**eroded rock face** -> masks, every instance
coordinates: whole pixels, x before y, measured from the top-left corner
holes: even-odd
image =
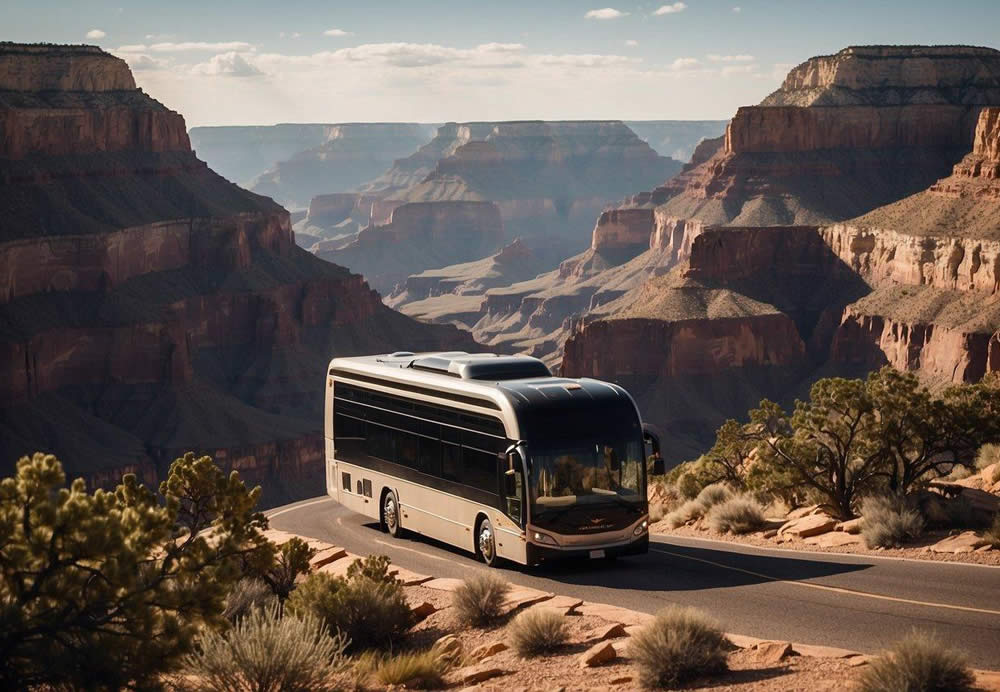
[[[90,92],[129,91],[137,87],[126,62],[106,53],[96,46],[80,45],[59,46],[43,44],[20,44],[0,41],[0,90],[27,92],[65,91]]]
[[[714,224],[752,225],[829,223],[854,217],[922,190],[946,175],[966,152],[981,107],[1000,104],[1000,53],[991,49],[959,47],[850,47],[835,55],[813,58],[792,71],[782,87],[757,106],[741,108],[728,126],[724,146],[708,160],[651,193],[674,216],[692,216]]]
[[[2,51],[8,86],[44,86],[45,91],[3,91],[0,101],[4,148],[0,153],[0,204],[5,210],[0,241],[0,453],[9,465],[21,455],[44,449],[59,454],[71,475],[82,475],[92,484],[116,484],[127,470],[153,483],[175,457],[187,451],[211,454],[225,467],[238,469],[252,483],[261,482],[271,503],[314,494],[323,484],[322,398],[324,366],[332,354],[367,352],[405,348],[474,347],[473,341],[453,328],[423,326],[388,310],[361,277],[296,248],[288,214],[271,201],[231,185],[196,159],[188,146],[182,118],[141,93],[121,77],[119,61],[95,49],[84,51],[86,60],[66,59],[67,49],[30,47],[23,65],[10,57],[19,53],[7,45]],[[59,123],[63,108],[70,112],[64,126],[36,125],[35,104],[44,99],[54,107],[40,117]],[[149,125],[151,112],[170,126],[162,131]],[[51,91],[57,84],[103,91]],[[101,123],[100,137],[85,123]]]
[[[493,202],[441,201],[402,204],[394,209],[387,223],[365,227],[351,243],[338,250],[318,252],[321,258],[347,266],[363,274],[375,288],[387,295],[408,276],[426,269],[434,269],[455,263],[480,258],[493,252],[501,245],[504,235],[503,224],[499,208]]]

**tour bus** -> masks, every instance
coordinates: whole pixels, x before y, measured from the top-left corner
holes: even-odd
[[[334,359],[329,364],[325,401],[326,479],[328,494],[347,508],[378,521],[382,529],[397,538],[403,531],[412,531],[471,551],[491,567],[501,559],[531,565],[554,558],[574,556],[604,558],[648,552],[648,515],[645,442],[658,454],[658,440],[649,432],[644,434],[635,402],[622,387],[597,380],[553,377],[542,361],[530,357],[458,352],[398,353]]]

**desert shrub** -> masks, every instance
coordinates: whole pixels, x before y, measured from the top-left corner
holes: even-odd
[[[683,499],[694,499],[700,493],[702,486],[695,475],[691,473],[681,473],[677,479],[676,488]]]
[[[223,615],[229,622],[234,624],[254,610],[267,607],[275,600],[275,596],[270,587],[263,581],[251,578],[244,578],[237,583],[229,593],[226,598]]]
[[[978,451],[976,458],[976,469],[983,470],[994,464],[1000,463],[1000,444],[991,444],[984,444]],[[994,474],[993,482],[1000,481],[1000,467],[998,467]]]
[[[717,483],[706,486],[702,489],[697,496],[697,500],[702,506],[705,513],[716,505],[730,499],[733,495],[727,486],[721,483]]]
[[[508,636],[514,650],[521,656],[526,658],[552,652],[565,643],[568,637],[565,617],[559,613],[551,610],[539,609],[531,609],[519,614],[508,627]]]
[[[697,499],[692,499],[687,501],[679,507],[666,515],[665,520],[669,528],[677,528],[691,521],[702,517],[704,513],[704,507]]]
[[[862,536],[868,548],[900,546],[906,539],[918,537],[924,529],[924,518],[905,499],[894,496],[869,496],[862,501],[861,515],[864,519],[862,527]]]
[[[356,559],[349,566],[346,575],[349,580],[361,578],[365,578],[378,583],[395,584],[399,581],[389,571],[391,560],[387,555],[370,555],[362,559]]]
[[[190,651],[199,629],[221,627],[226,596],[240,576],[240,557],[266,550],[269,545],[261,532],[268,522],[255,508],[261,489],[249,490],[236,473],[224,474],[210,457],[187,455],[174,461],[158,493],[140,484],[134,474],[126,474],[115,491],[89,491],[81,478],[68,485],[61,463],[52,455],[37,454],[19,460],[15,477],[0,479],[0,682],[0,689],[143,689],[152,687]]]
[[[652,524],[663,520],[667,513],[666,506],[662,503],[654,503],[649,505],[649,522]]]
[[[995,517],[991,527],[985,531],[983,537],[985,541],[995,549],[1000,549],[1000,512]]]
[[[481,573],[465,579],[454,592],[452,597],[453,605],[461,619],[477,625],[484,625],[496,621],[502,613],[502,607],[510,590],[510,586],[507,581],[496,575],[488,573]]]
[[[950,692],[967,689],[972,685],[974,678],[964,657],[959,653],[950,649],[935,637],[915,632],[900,641],[884,655],[871,661],[860,678],[859,689],[863,692]]]
[[[402,686],[413,689],[439,689],[446,686],[444,677],[450,667],[447,659],[440,656],[435,648],[420,652],[405,652],[384,658],[375,664],[372,675],[378,683],[384,686]]]
[[[331,632],[341,631],[349,638],[351,650],[390,646],[404,635],[413,623],[413,617],[400,585],[396,583],[377,582],[364,577],[342,578],[319,572],[312,574],[294,590],[286,603],[286,610],[294,615],[312,614],[321,619]]]
[[[631,639],[630,653],[639,668],[639,682],[646,688],[671,687],[695,678],[721,672],[726,669],[727,641],[718,623],[699,610],[687,607],[671,606],[657,614],[654,620],[638,631]]]
[[[762,506],[749,496],[735,496],[713,506],[706,515],[706,521],[712,530],[722,533],[744,534],[759,530],[765,525],[766,521]]]
[[[310,562],[316,551],[300,538],[294,536],[279,546],[272,545],[269,553],[260,552],[251,559],[244,560],[244,571],[248,577],[264,582],[278,599],[283,603],[295,587],[297,577],[310,573]]]
[[[278,603],[272,602],[269,606],[252,610],[231,629],[222,633],[207,629],[198,637],[196,651],[185,658],[183,665],[184,689],[209,690],[227,690],[233,692],[291,692],[335,689],[335,677],[344,668],[347,639],[338,633],[331,637],[319,619],[310,613],[302,616],[280,615]]]

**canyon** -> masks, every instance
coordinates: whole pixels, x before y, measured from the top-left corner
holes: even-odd
[[[213,455],[226,469],[236,469],[251,483],[264,483],[267,505],[313,494],[322,483],[324,450],[321,431],[325,365],[332,355],[409,349],[475,349],[475,341],[452,326],[423,325],[386,307],[363,278],[297,247],[288,212],[271,200],[231,184],[194,155],[182,117],[137,89],[127,64],[95,47],[5,44],[0,45],[0,200],[5,213],[0,229],[0,453],[10,468],[19,456],[41,449],[59,455],[70,475],[84,477],[90,485],[114,485],[126,471],[151,484],[163,476],[171,460],[189,450]]]
[[[493,347],[535,354],[566,375],[600,377],[624,384],[635,396],[647,420],[666,433],[669,462],[692,458],[703,452],[726,417],[740,418],[764,396],[787,403],[806,394],[811,381],[826,375],[858,376],[886,364],[916,372],[936,386],[977,379],[1000,368],[1000,308],[997,303],[998,241],[997,152],[1000,52],[973,47],[866,46],[811,59],[791,71],[781,87],[757,106],[740,108],[721,138],[702,140],[680,173],[648,191],[631,193],[596,216],[589,247],[546,272],[526,277],[495,261],[442,268],[410,276],[386,302],[417,318],[460,325]]]

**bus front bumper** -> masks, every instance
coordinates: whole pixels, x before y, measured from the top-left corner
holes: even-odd
[[[648,532],[629,543],[595,549],[582,548],[578,549],[573,548],[567,549],[539,545],[529,542],[526,547],[527,564],[534,565],[544,562],[572,558],[582,558],[595,559],[644,554],[648,553],[649,539]]]

